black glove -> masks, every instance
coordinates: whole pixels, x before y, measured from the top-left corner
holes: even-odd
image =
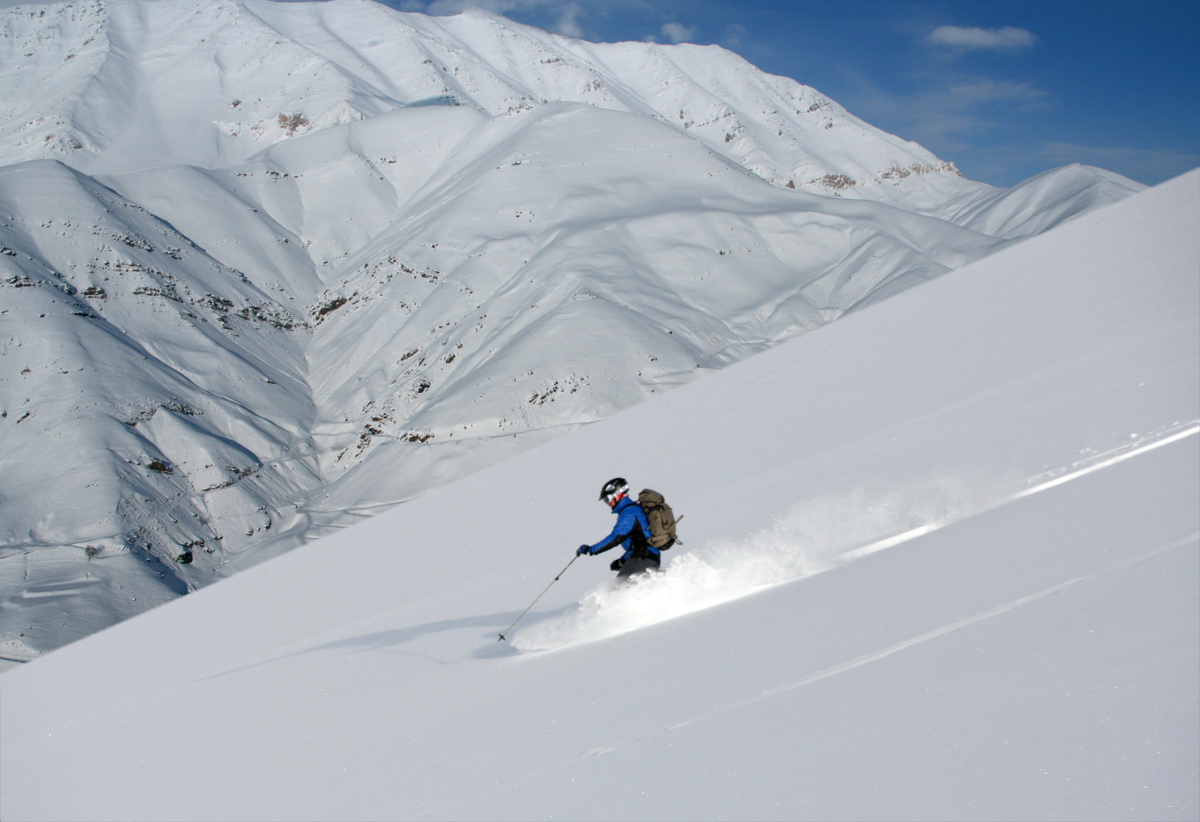
[[[623,566],[625,562],[623,559],[618,558],[610,564],[610,570],[615,572],[620,571]]]
[[[585,544],[580,546],[577,550],[577,556],[583,555],[590,554],[590,546]]]

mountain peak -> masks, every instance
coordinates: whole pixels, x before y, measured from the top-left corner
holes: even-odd
[[[30,98],[1,124],[4,163],[52,155],[89,172],[115,173],[153,165],[182,163],[214,169],[246,159],[276,142],[405,107],[435,104],[471,106],[491,116],[515,114],[554,100],[651,115],[681,130],[754,173],[779,185],[854,193],[852,187],[911,181],[923,173],[955,170],[925,150],[867,126],[813,90],[788,79],[766,75],[721,47],[635,43],[595,44],[552,35],[478,8],[447,18],[401,13],[367,0],[337,0],[313,5],[251,0],[210,3],[169,0],[156,3],[63,3],[26,13],[14,8],[0,84]],[[852,130],[856,148],[850,153],[842,129]],[[25,58],[36,42],[36,61]],[[37,96],[18,92],[37,88]]]

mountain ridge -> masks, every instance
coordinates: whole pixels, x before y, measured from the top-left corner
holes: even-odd
[[[95,1],[4,8],[0,86],[19,92],[0,111],[0,337],[5,355],[0,363],[0,519],[4,524],[0,582],[7,601],[0,636],[17,658],[52,647],[264,559],[961,266],[1139,190],[1131,181],[1083,166],[1064,167],[1005,191],[968,181],[924,149],[869,127],[812,89],[765,74],[717,47],[584,44],[477,11],[443,19],[400,13],[366,0],[295,4],[257,0],[145,3]],[[109,616],[61,620],[62,609]]]
[[[59,83],[63,122],[48,124],[9,115],[6,132],[46,134],[48,146],[39,149],[32,134],[15,142],[24,152],[0,157],[8,162],[62,152],[90,173],[143,167],[146,151],[184,151],[154,160],[157,165],[183,162],[212,168],[239,162],[280,139],[414,105],[467,105],[489,116],[518,113],[555,99],[652,116],[692,135],[765,179],[824,190],[900,181],[914,175],[957,171],[917,145],[876,130],[815,91],[790,79],[763,74],[738,56],[716,46],[585,43],[517,24],[489,11],[474,9],[446,19],[399,12],[366,0],[336,0],[327,8],[312,3],[290,8],[270,0],[230,0],[202,4],[179,2],[151,7],[123,0],[50,4],[51,21],[45,21],[46,6],[29,7],[30,24],[8,36],[10,53],[53,39],[51,22],[78,24],[80,31],[57,31],[72,71],[87,77],[86,61],[96,69],[87,82]],[[206,142],[132,134],[133,150],[118,150],[121,126],[143,128],[135,106],[163,107],[164,95],[128,94],[129,89],[167,82],[186,89],[186,107],[157,111],[158,127],[181,136],[196,127],[221,133],[217,156]],[[272,91],[277,102],[237,91],[220,78],[266,72],[266,78],[248,78],[249,88],[270,88],[278,79],[272,65],[286,62],[289,87]],[[847,137],[823,132],[847,129],[860,147],[873,140],[871,169],[839,146]],[[135,81],[141,54],[148,60],[183,64]],[[28,66],[14,59],[2,83],[18,85]],[[206,50],[196,47],[221,32],[227,41]],[[123,42],[116,53],[105,46],[111,32]],[[88,102],[83,112],[68,111],[71,102]],[[23,17],[19,6],[9,12],[10,23]],[[756,108],[741,112],[730,99]],[[242,106],[256,107],[254,115],[244,116]],[[492,65],[487,56],[496,55],[504,65]],[[155,49],[142,42],[166,41]],[[61,125],[67,133],[47,132]]]

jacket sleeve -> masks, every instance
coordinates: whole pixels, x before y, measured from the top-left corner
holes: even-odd
[[[628,539],[636,522],[636,516],[629,506],[619,513],[617,522],[612,531],[607,537],[589,548],[592,555],[602,553],[616,547]]]

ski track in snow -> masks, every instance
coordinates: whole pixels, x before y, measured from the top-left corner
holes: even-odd
[[[573,759],[530,774],[519,780],[518,784],[530,782],[548,773],[574,767],[579,762],[616,751],[620,749],[695,723],[714,718],[750,705],[852,670],[893,655],[899,652],[1056,594],[1076,585],[1097,580],[1115,572],[1138,565],[1163,554],[1200,542],[1200,532],[1193,532],[1185,537],[1138,555],[1120,560],[1088,574],[1075,577],[1028,595],[899,642],[798,679],[775,686],[748,698],[732,702],[651,733],[625,739],[591,749]],[[992,507],[996,507],[1083,476],[1097,469],[1200,432],[1200,426],[1188,430],[1164,440],[1160,440],[1110,461],[1069,475],[1013,496]]]
[[[786,584],[910,541],[955,523],[1066,483],[1185,438],[1200,433],[1200,419],[1139,438],[1127,445],[1030,478],[1023,489],[983,503],[986,492],[973,491],[970,483],[951,478],[929,481],[871,499],[863,491],[845,497],[816,499],[793,507],[769,528],[740,541],[715,543],[669,559],[662,574],[644,575],[621,584],[609,580],[589,592],[574,610],[544,619],[514,633],[512,647],[525,652],[553,651],[612,637],[734,600],[771,587]],[[1079,578],[882,651],[783,687],[788,689],[854,667],[1080,582],[1092,577]],[[1099,575],[1188,543],[1196,536],[1103,570]]]

